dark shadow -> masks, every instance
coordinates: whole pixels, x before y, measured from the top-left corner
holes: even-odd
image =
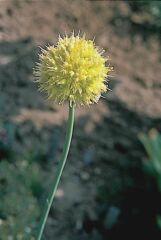
[[[109,22],[112,26],[113,29],[115,33],[121,37],[122,36],[127,36],[127,34],[132,41],[133,41],[137,34],[138,35],[139,35],[145,43],[148,40],[149,36],[153,35],[157,37],[160,42],[160,34],[161,32],[159,23],[161,22],[154,18],[154,14],[150,13],[150,10],[147,3],[143,1],[124,1],[127,6],[129,12],[130,13],[126,14],[118,8],[116,6],[115,11],[115,13]],[[136,21],[135,19],[135,15],[137,15]],[[145,15],[145,19],[141,17]],[[159,20],[159,16],[158,15],[158,19]]]
[[[47,105],[42,96],[37,90],[37,85],[34,81],[33,74],[33,69],[35,66],[36,61],[38,61],[38,54],[40,51],[40,47],[36,46],[32,38],[29,37],[27,38],[11,42],[0,42],[0,87],[1,91],[0,102],[0,112],[1,118],[12,116],[18,114],[21,108],[33,108],[40,109],[47,108]]]
[[[142,132],[147,133],[151,128],[155,128],[161,131],[161,118],[151,118],[144,114],[134,112],[127,107],[125,103],[123,103],[118,99],[114,98],[107,100],[107,105],[110,110],[110,116],[104,118],[102,122],[97,125],[96,128],[90,137],[85,136],[87,142],[89,142],[93,139],[99,152],[95,165],[102,166],[102,172],[105,183],[102,188],[98,188],[98,200],[99,211],[97,208],[98,217],[96,220],[92,220],[89,216],[85,216],[84,227],[88,234],[91,234],[94,229],[101,233],[102,239],[116,240],[120,237],[124,239],[144,239],[151,240],[151,235],[157,240],[161,239],[161,232],[156,224],[156,217],[161,211],[161,194],[158,192],[156,184],[153,180],[147,182],[146,176],[143,170],[142,160],[146,155],[143,147],[138,138],[138,134]],[[116,222],[112,228],[106,228],[105,223],[106,216],[111,206],[117,206],[120,212],[120,214]],[[111,168],[113,171],[113,175],[110,179],[107,171],[111,172]]]

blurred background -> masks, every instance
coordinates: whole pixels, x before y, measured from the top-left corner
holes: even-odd
[[[60,106],[47,102],[46,97],[37,91],[37,84],[33,82],[33,68],[38,60],[39,46],[56,43],[59,34],[70,33],[74,29],[77,34],[78,30],[86,34],[87,38],[95,39],[96,44],[105,49],[105,56],[110,56],[110,62],[114,69],[110,78],[109,86],[113,91],[106,93],[99,103],[89,107],[79,107],[76,111],[76,119],[73,139],[66,167],[57,192],[55,201],[49,216],[43,239],[51,240],[55,239],[64,240],[101,240],[136,239],[157,240],[161,239],[161,138],[159,133],[161,130],[161,1],[130,1],[44,0],[0,0],[0,240],[34,240],[35,233],[62,148],[64,141],[67,112],[67,105]]]

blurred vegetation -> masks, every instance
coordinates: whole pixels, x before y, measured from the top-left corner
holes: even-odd
[[[153,27],[157,28],[159,31],[159,29],[161,26],[161,1],[154,1],[148,0],[150,1],[130,1],[129,3],[134,13],[136,12],[136,13],[140,15],[140,17],[139,22],[143,24],[149,24]]]
[[[13,150],[13,145],[14,133],[12,125],[1,124],[0,131],[0,200],[0,239],[21,240],[30,239],[34,239],[34,236],[36,225],[37,220],[40,214],[40,205],[38,200],[43,190],[42,188],[43,184],[42,179],[42,170],[38,162],[31,161],[32,156],[28,154],[28,155],[21,157]]]
[[[152,129],[149,133],[149,135],[147,136],[142,134],[140,137],[141,140],[145,148],[148,155],[149,159],[144,161],[143,165],[145,172],[146,173],[154,179],[157,185],[158,190],[161,194],[161,135],[154,129]],[[158,226],[159,226],[161,230],[161,215],[158,214],[157,219]]]
[[[0,122],[0,159],[7,157],[9,157],[11,154],[12,150],[12,146],[14,134],[14,129],[12,125],[8,123],[6,123]]]
[[[146,150],[149,157],[149,159],[144,161],[144,166],[145,172],[152,176],[155,180],[157,184],[158,188],[158,189],[161,193],[161,135],[154,129],[152,129],[149,133],[149,135],[148,136],[144,135],[141,135],[140,138]]]

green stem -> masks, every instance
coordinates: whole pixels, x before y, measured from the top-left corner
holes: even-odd
[[[46,206],[45,206],[41,221],[40,220],[40,225],[37,237],[36,239],[38,240],[42,240],[41,239],[43,232],[47,219],[52,203],[58,186],[66,161],[69,150],[72,137],[74,121],[74,118],[75,106],[72,102],[72,104],[69,104],[69,112],[68,116],[67,129],[64,146],[63,149],[62,155],[58,164],[58,167],[54,178],[52,183],[50,192],[46,202]]]

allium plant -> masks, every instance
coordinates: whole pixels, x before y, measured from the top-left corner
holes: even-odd
[[[59,161],[57,171],[52,182],[51,189],[45,206],[37,236],[37,240],[41,239],[45,225],[57,188],[67,157],[69,150],[72,137],[75,107],[77,105],[89,105],[98,101],[102,94],[108,90],[107,79],[108,73],[113,69],[110,67],[105,65],[107,60],[103,55],[103,50],[95,46],[94,41],[86,39],[84,34],[81,38],[79,35],[75,36],[73,32],[72,36],[59,37],[58,42],[55,46],[48,46],[45,50],[44,48],[39,56],[39,62],[36,67],[34,73],[39,85],[39,89],[46,92],[48,96],[48,99],[59,103],[66,101],[69,103],[69,109],[67,127],[66,136],[64,145],[62,155]]]

